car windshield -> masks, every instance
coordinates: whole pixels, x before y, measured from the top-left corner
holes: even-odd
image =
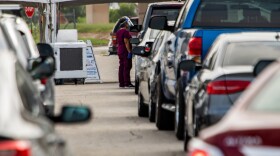
[[[251,27],[274,28],[280,26],[280,5],[279,1],[273,0],[228,0],[224,1],[216,0],[205,0],[201,2],[201,3],[196,14],[195,19],[193,23],[193,27],[247,27]]]
[[[234,43],[230,43],[227,47],[227,49],[224,58],[223,65],[221,66],[254,66],[259,60],[264,59],[274,59],[280,57],[280,43],[278,42],[238,42]]]
[[[247,110],[251,111],[264,112],[274,112],[279,113],[280,111],[280,106],[279,104],[280,98],[279,94],[280,90],[280,72],[279,72],[275,74],[272,79],[267,82],[267,83],[260,91],[250,103],[247,108]]]

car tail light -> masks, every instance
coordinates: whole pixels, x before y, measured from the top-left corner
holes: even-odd
[[[209,156],[207,152],[202,150],[195,150],[191,152],[190,156]]]
[[[187,54],[190,58],[191,59],[198,63],[201,63],[202,47],[202,38],[200,37],[194,37],[190,39],[188,47],[188,50]]]
[[[0,156],[31,156],[31,148],[29,143],[25,141],[2,141],[4,142],[0,142]]]
[[[216,146],[207,143],[202,140],[195,138],[193,140],[192,138],[188,145],[188,151],[189,151],[188,155],[191,156],[224,156],[224,155],[220,149]]]
[[[250,83],[250,81],[232,80],[224,81],[226,80],[222,80],[220,81],[213,81],[209,83],[208,82],[207,89],[207,93],[210,94],[230,94],[240,92],[246,89]]]
[[[115,34],[113,34],[112,37],[112,41],[113,45],[116,45],[117,43],[117,38]]]
[[[41,84],[46,85],[48,79],[47,78],[43,78],[42,80],[41,78]]]

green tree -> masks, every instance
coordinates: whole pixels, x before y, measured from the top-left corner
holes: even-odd
[[[77,19],[80,17],[85,17],[86,15],[85,6],[75,6],[73,7],[63,7],[61,10],[61,11],[65,16],[68,20],[69,22],[73,22],[74,21],[73,17],[75,17],[76,23],[77,21],[78,23]],[[75,16],[74,15],[75,12]]]
[[[111,23],[115,23],[117,20],[123,16],[128,16],[133,17],[131,16],[136,16],[135,9],[136,11],[136,5],[133,3],[129,4],[125,3],[121,3],[119,4],[120,8],[121,9],[111,9],[109,13],[109,20]]]

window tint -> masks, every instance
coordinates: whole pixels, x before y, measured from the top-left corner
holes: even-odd
[[[280,46],[279,42],[239,42],[237,43],[230,43],[227,48],[223,63],[223,66],[245,66],[249,65],[250,66],[254,66],[259,60],[266,59],[274,59],[280,57]]]
[[[211,48],[210,48],[208,53],[205,59],[204,64],[203,66],[209,69],[214,69],[214,67],[217,57],[218,49],[219,45],[218,47],[219,43],[220,45],[219,40],[216,40],[213,44]]]
[[[267,27],[265,28],[274,27],[280,27],[280,5],[279,1],[273,0],[229,0],[225,1],[211,0],[205,0],[201,2],[201,3],[196,14],[193,24],[194,27],[201,27],[199,26],[208,27]]]
[[[280,111],[280,106],[279,104],[280,98],[279,94],[280,90],[280,73],[278,72],[272,79],[268,81],[268,82],[260,91],[250,103],[247,109],[251,111],[264,112],[275,112],[279,113]]]
[[[165,16],[166,16],[168,21],[175,21],[177,18],[181,7],[177,7],[171,8],[167,7],[169,8],[154,8],[152,12],[152,16],[156,15]]]
[[[163,39],[164,37],[164,33],[162,33],[164,32],[160,33],[157,37],[155,41],[155,45],[153,49],[154,49],[153,57],[154,56],[159,52],[159,49],[162,44]]]

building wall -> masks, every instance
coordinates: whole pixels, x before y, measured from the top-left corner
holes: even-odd
[[[91,24],[95,23],[93,24],[105,23],[109,23],[109,5],[108,3],[106,4],[101,4],[87,5],[86,8],[86,19],[87,23]]]

